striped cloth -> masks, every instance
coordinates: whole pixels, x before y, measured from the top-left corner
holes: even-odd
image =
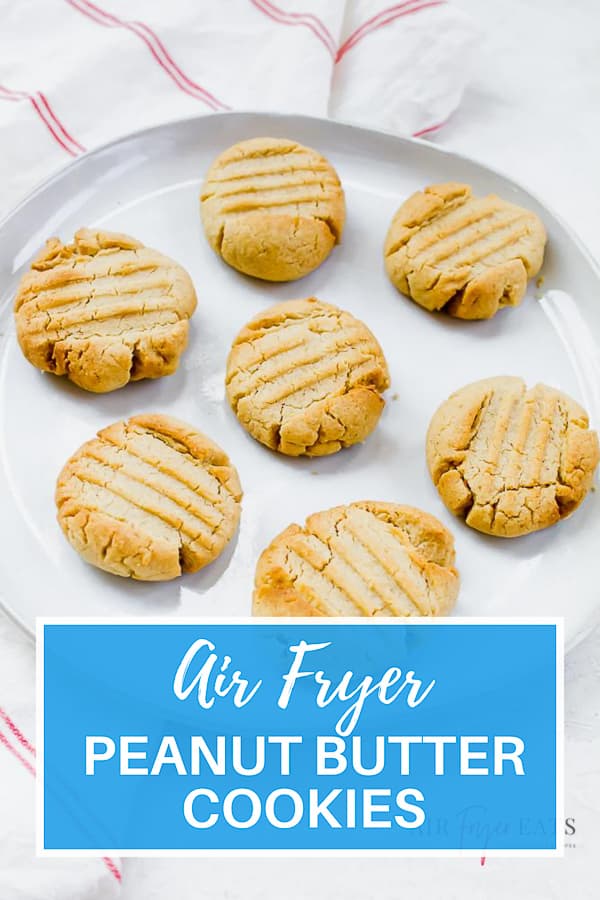
[[[132,131],[178,118],[232,109],[273,110],[329,116],[406,134],[426,135],[441,127],[457,106],[467,80],[477,33],[470,20],[444,0],[410,0],[390,5],[381,0],[223,0],[191,3],[187,0],[27,0],[0,2],[0,143],[0,217],[47,175],[87,150]]]
[[[35,661],[33,642],[0,612],[0,794],[1,800],[0,823],[0,899],[5,900],[107,900],[118,896],[122,878],[120,861],[111,859],[35,859],[34,815],[36,762],[34,708]]]

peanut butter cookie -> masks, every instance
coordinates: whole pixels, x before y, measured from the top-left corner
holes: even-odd
[[[253,437],[270,448],[291,456],[323,456],[364,440],[376,426],[384,405],[381,394],[390,384],[387,365],[379,344],[365,325],[348,313],[314,298],[279,303],[261,313],[245,326],[234,341],[227,363],[226,388],[228,399],[240,422]]]
[[[21,280],[14,305],[17,337],[24,355],[36,368],[67,378],[86,390],[99,393],[115,390],[133,381],[173,374],[188,340],[188,320],[196,306],[196,295],[191,279],[184,269],[167,257],[126,235],[83,228],[76,233],[72,244],[64,244],[57,238],[50,239]]]
[[[270,281],[295,280],[311,272],[323,262],[341,238],[345,219],[344,194],[337,174],[329,162],[316,151],[289,140],[264,137],[247,140],[228,148],[212,164],[201,191],[201,216],[210,246],[231,266],[248,275]]]
[[[399,290],[430,311],[443,311],[461,319],[489,319],[502,307],[519,305],[525,294],[528,280],[538,273],[542,265],[546,236],[544,226],[536,214],[493,195],[480,198],[472,196],[471,188],[466,184],[447,183],[430,186],[412,195],[396,212],[388,232],[384,248],[386,268],[391,281]]]
[[[241,493],[237,472],[224,452],[205,436],[188,425],[166,416],[149,414],[137,416],[106,427],[77,451],[66,464],[58,478],[56,496],[59,523],[67,539],[88,563],[113,574],[145,581],[160,581],[172,579],[184,573],[195,572],[213,561],[231,540],[239,522]]]
[[[555,389],[540,384],[528,390],[522,379],[514,377],[497,377],[476,382],[460,389],[440,406],[430,424],[427,437],[427,460],[431,476],[446,506],[475,530],[502,537],[514,537],[548,527],[573,512],[581,503],[592,486],[593,474],[599,460],[599,446],[596,432],[589,430],[586,412],[569,397]]]
[[[261,555],[256,569],[253,614],[258,616],[444,616],[452,609],[458,593],[459,577],[454,565],[455,554],[452,535],[436,518],[415,508],[388,503],[365,501],[335,508],[309,516],[304,527],[292,524],[279,535]]]

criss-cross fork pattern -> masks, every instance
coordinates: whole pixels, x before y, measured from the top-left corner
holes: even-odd
[[[502,536],[506,536],[551,525],[574,510],[587,493],[598,457],[597,435],[588,429],[588,421],[584,411],[564,394],[541,384],[528,390],[520,378],[499,377],[471,385],[454,395],[438,410],[431,425],[428,451],[432,477],[448,507],[477,529]]]
[[[444,615],[452,607],[458,591],[458,575],[453,567],[454,553],[452,537],[433,517],[412,508],[381,503],[365,502],[336,508],[309,516],[304,527],[292,525],[277,538],[262,556],[257,569],[255,599],[255,612],[271,615],[275,608],[280,615],[365,616],[423,616]]]
[[[379,410],[379,394],[389,386],[389,377],[380,346],[366,326],[348,313],[312,298],[276,306],[241,332],[233,346],[228,363],[227,393],[236,415],[254,437],[273,449],[282,449],[282,441],[290,453],[295,444],[299,452],[318,451],[319,443],[325,453],[345,446],[349,422],[345,422],[339,411],[336,418],[335,399],[361,388],[373,392]],[[356,403],[361,404],[369,398],[358,390]]]
[[[188,320],[196,305],[195,291],[187,273],[170,259],[126,236],[97,233],[82,228],[75,236],[73,244],[64,245],[57,239],[52,239],[23,278],[15,302],[15,310],[18,338],[27,358],[40,369],[71,377],[86,388],[94,390],[94,376],[99,373],[99,389],[112,388],[140,378],[169,374],[176,370],[180,354],[187,341]],[[113,367],[114,372],[107,387],[103,383],[104,374]]]
[[[87,442],[67,464],[59,479],[57,493],[60,523],[69,537],[91,551],[111,571],[124,575],[139,574],[153,552],[164,554],[168,565],[183,571],[195,571],[213,560],[222,550],[234,532],[239,518],[241,493],[236,473],[225,454],[209,441],[196,434],[194,442],[183,443],[177,430],[162,416],[160,424],[144,417],[138,417],[105,428],[94,440]],[[118,544],[121,526],[131,531],[134,545],[140,552],[131,559],[120,554]],[[89,529],[90,521],[101,521],[107,543],[101,547]]]

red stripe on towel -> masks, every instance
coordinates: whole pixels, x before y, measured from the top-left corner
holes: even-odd
[[[19,744],[35,756],[35,748],[4,710],[0,707],[0,717]],[[5,734],[0,729],[0,744],[4,746],[35,778],[36,775],[35,766],[16,749]],[[109,857],[102,857],[102,860],[108,870],[120,884],[122,880],[122,874],[115,862]]]
[[[102,860],[105,864],[107,868],[118,882],[121,883],[122,879],[122,875],[120,870],[114,862],[110,857],[102,857]]]
[[[35,748],[28,740],[9,716],[4,709],[0,707],[0,719],[2,719],[11,733],[22,747],[29,751],[33,755],[35,756]]]
[[[44,94],[37,92],[32,94],[27,92],[12,90],[0,85],[0,99],[16,101],[28,100],[41,120],[58,144],[68,153],[74,157],[85,151],[84,147],[72,137],[58,118]]]
[[[446,124],[448,120],[443,121],[435,124],[424,128],[412,134],[413,137],[421,137],[428,134],[436,132],[442,128]]]
[[[188,77],[174,60],[158,35],[146,24],[142,22],[121,19],[103,10],[89,0],[64,0],[72,7],[93,21],[105,27],[121,27],[133,33],[143,41],[156,61],[176,85],[179,89],[198,100],[204,103],[215,111],[231,109],[211,93]]]
[[[336,42],[328,28],[321,19],[311,13],[286,12],[267,0],[249,0],[253,5],[272,20],[284,25],[293,26],[303,26],[309,29],[326,48],[334,60],[336,56]]]
[[[401,17],[415,13],[424,9],[444,5],[447,0],[428,0],[428,2],[417,2],[417,0],[407,0],[407,2],[395,5],[384,10],[367,20],[346,39],[337,52],[336,62],[340,61],[346,54],[353,47],[369,34]]]
[[[71,135],[57,117],[50,105],[45,95],[40,91],[37,95],[41,103],[49,116],[63,136],[68,141],[81,152],[85,152],[85,148],[75,139]]]
[[[35,768],[10,742],[4,733],[0,730],[0,742],[12,755],[16,757],[29,772],[35,777]]]

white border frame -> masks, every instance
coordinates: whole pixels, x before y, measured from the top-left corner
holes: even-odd
[[[338,617],[334,618],[222,617],[207,618],[197,617],[153,617],[145,618],[125,617],[37,617],[36,622],[36,711],[37,767],[35,806],[35,835],[36,855],[43,858],[95,858],[109,856],[127,858],[408,858],[563,858],[564,852],[564,619],[547,617],[487,618],[474,617],[466,618],[356,618]],[[433,849],[337,850],[320,850],[258,849],[246,850],[214,849],[154,850],[132,849],[66,850],[45,849],[44,841],[44,626],[49,625],[121,625],[125,626],[224,625],[280,625],[284,623],[303,626],[334,625],[362,625],[366,624],[420,627],[443,625],[516,625],[521,626],[550,625],[555,627],[556,633],[556,848],[539,850],[468,849],[438,850]]]

